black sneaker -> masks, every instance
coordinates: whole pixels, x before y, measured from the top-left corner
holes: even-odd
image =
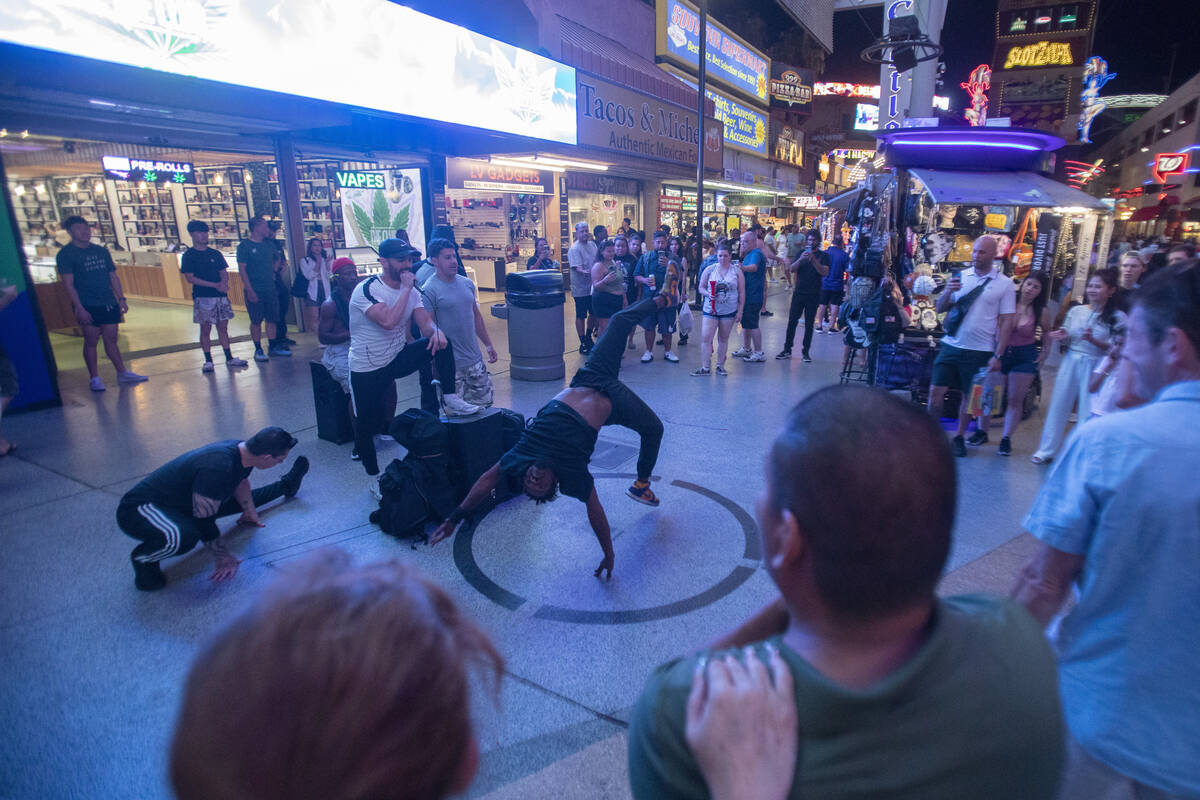
[[[285,345],[296,345],[297,341],[289,337],[283,336],[285,337],[280,337],[277,341]]]
[[[1011,442],[1009,437],[1005,436],[1000,441],[997,454],[1001,456],[1011,456],[1012,450]]]
[[[689,335],[685,334],[681,334],[679,340],[679,345],[683,346],[687,345],[688,341]]]
[[[966,457],[967,453],[963,436],[954,436],[952,443],[952,450],[955,457],[961,458]]]
[[[350,456],[351,460],[356,462],[361,461],[361,457],[357,450],[356,446],[352,451]]]
[[[807,351],[802,354],[802,361],[805,363],[812,363],[813,360],[811,356]]]
[[[135,586],[138,590],[147,592],[160,590],[165,587],[167,581],[158,562],[145,563],[131,560],[135,574]]]
[[[965,442],[970,446],[977,447],[987,443],[989,439],[987,432],[978,430]]]
[[[579,353],[583,355],[589,355],[593,347],[585,341],[581,341],[579,348]]]
[[[760,312],[760,316],[766,317],[770,317],[774,316],[773,312],[764,309]]]
[[[792,351],[789,349],[784,349],[774,357],[778,360],[784,360],[792,358]]]
[[[308,471],[310,466],[309,460],[304,456],[300,456],[296,460],[292,468],[280,479],[285,489],[285,496],[290,498],[296,495],[300,488],[303,478]]]

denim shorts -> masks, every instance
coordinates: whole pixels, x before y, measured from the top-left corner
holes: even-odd
[[[1027,345],[1011,346],[1006,349],[1001,360],[1001,370],[1003,374],[1018,373],[1036,374],[1038,353],[1036,343]]]

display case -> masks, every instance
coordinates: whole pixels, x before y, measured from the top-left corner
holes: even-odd
[[[142,182],[114,181],[123,231],[130,251],[162,249],[171,244],[178,244],[180,239],[170,187]]]
[[[465,266],[472,266],[479,272],[490,273],[495,259],[506,259],[509,248],[509,225],[506,195],[499,193],[483,195],[471,190],[446,189],[447,221],[453,228],[461,257]]]
[[[345,238],[340,205],[337,201],[336,173],[340,167],[339,162],[325,160],[297,162],[297,169],[300,205],[305,240],[319,236],[327,249],[345,245]],[[282,220],[283,211],[276,166],[272,163],[269,167],[269,193],[272,216]]]
[[[51,183],[59,213],[63,219],[77,214],[87,220],[92,230],[92,242],[98,244],[112,244],[116,242],[115,227],[103,181],[103,176],[96,174],[52,179]]]
[[[9,188],[18,224],[22,237],[27,244],[39,244],[45,235],[44,225],[48,222],[57,222],[59,217],[51,195],[47,179],[40,179],[10,183]]]
[[[244,227],[251,217],[246,181],[249,176],[246,170],[239,166],[202,168],[196,171],[196,184],[182,187],[188,220],[197,219],[207,222],[210,228],[209,246],[222,250],[235,250],[243,235]]]

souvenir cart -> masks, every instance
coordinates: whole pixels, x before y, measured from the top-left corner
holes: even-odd
[[[987,233],[997,238],[1001,270],[1019,282],[1034,268],[1051,274],[1051,299],[1060,302],[1070,287],[1079,298],[1092,262],[1093,243],[1100,237],[1098,263],[1104,262],[1112,229],[1111,208],[1102,201],[1043,174],[1052,164],[1052,153],[1064,145],[1062,138],[1039,131],[1004,128],[910,128],[877,133],[886,168],[866,176],[857,188],[826,201],[826,208],[836,212],[844,208],[845,220],[852,228],[848,248],[851,258],[851,288],[845,305],[862,307],[888,274],[901,283],[912,321],[892,342],[873,337],[872,368],[867,380],[891,388],[912,390],[915,401],[924,399],[944,316],[935,311],[936,297],[953,271],[970,268],[974,240]]]

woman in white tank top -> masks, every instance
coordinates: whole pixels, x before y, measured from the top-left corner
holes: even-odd
[[[702,360],[700,366],[692,372],[692,376],[702,376],[710,374],[710,365],[712,360],[714,334],[718,340],[716,373],[723,376],[727,375],[724,365],[731,331],[741,319],[745,301],[745,279],[742,271],[733,265],[731,249],[727,241],[717,244],[717,262],[705,269],[700,278],[699,290],[701,297],[702,323]]]

